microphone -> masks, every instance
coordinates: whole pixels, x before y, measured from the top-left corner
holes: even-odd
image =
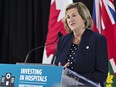
[[[34,51],[36,50],[44,47],[54,43],[61,37],[64,35],[60,32],[58,32],[58,36],[57,37],[54,41],[49,43],[35,48],[29,51],[27,55],[26,56],[24,63],[26,63],[28,59],[30,54]]]

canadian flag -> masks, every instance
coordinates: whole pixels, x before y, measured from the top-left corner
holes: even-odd
[[[65,7],[69,4],[73,2],[72,0],[51,0],[50,13],[49,17],[48,30],[46,42],[46,44],[50,43],[54,41],[55,41],[55,40],[58,36],[58,34],[59,30],[62,34],[66,34],[67,33],[65,29],[64,28],[64,24],[63,26],[62,20],[64,17],[64,13]],[[45,64],[51,64],[53,59],[54,54],[55,54],[57,42],[52,44],[51,44],[45,47],[44,50],[43,58],[42,63]]]

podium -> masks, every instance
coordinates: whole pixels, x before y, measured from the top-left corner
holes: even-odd
[[[0,87],[100,87],[100,85],[95,83],[92,81],[78,74],[71,70],[66,68],[64,70],[64,67],[60,66],[51,65],[35,64],[0,64]]]
[[[60,86],[62,77],[62,73],[63,67],[59,67],[54,65],[50,65],[34,64],[0,64],[0,87],[53,87]]]
[[[63,71],[62,76],[62,87],[101,87],[100,84],[98,84],[90,80],[75,72],[67,68],[66,67]]]

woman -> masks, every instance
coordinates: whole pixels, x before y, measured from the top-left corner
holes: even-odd
[[[55,64],[59,66],[61,66],[61,65],[70,69],[93,81],[102,85],[106,80],[107,75],[108,71],[108,60],[107,45],[105,37],[97,33],[93,32],[91,28],[92,28],[92,19],[89,11],[87,7],[81,2],[76,2],[78,3],[74,3],[70,4],[66,7],[65,14],[64,24],[66,28],[69,32],[69,33],[61,38],[60,39],[58,45],[56,56],[56,59]]]

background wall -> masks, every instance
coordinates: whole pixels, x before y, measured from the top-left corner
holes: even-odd
[[[24,62],[26,56],[29,51],[34,48],[39,46],[44,45],[46,38],[47,31],[48,27],[49,14],[50,6],[50,0],[0,0],[0,63],[9,63]],[[29,58],[28,62],[35,63],[42,63],[43,49],[44,48],[37,50],[32,53],[31,54]],[[86,4],[92,15],[92,12],[93,0],[74,0],[74,2],[79,1],[81,1]]]

